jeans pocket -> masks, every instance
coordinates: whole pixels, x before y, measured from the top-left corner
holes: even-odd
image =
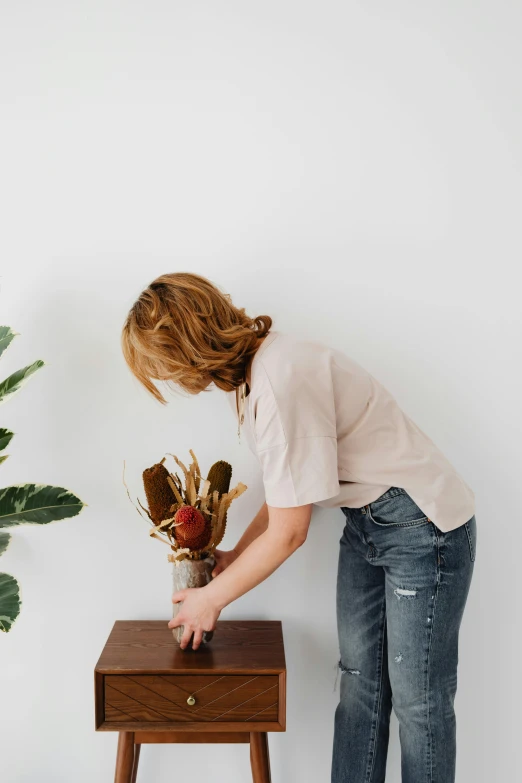
[[[464,527],[467,535],[470,553],[470,558],[473,563],[475,561],[476,553],[477,529],[475,515],[473,515],[471,519],[464,523]]]
[[[378,499],[366,506],[368,517],[375,525],[385,527],[408,527],[425,524],[431,521],[414,501],[407,492],[403,492],[382,500]]]

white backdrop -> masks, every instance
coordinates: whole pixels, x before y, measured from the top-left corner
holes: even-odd
[[[19,577],[24,609],[10,633],[0,638],[1,766],[5,783],[102,783],[112,781],[117,735],[94,732],[93,669],[114,619],[169,619],[171,574],[163,546],[149,539],[147,525],[132,508],[121,480],[124,459],[133,496],[141,495],[141,470],[172,451],[185,460],[193,447],[204,470],[216,459],[228,459],[249,490],[233,505],[224,547],[232,547],[264,499],[256,458],[237,439],[235,421],[219,389],[190,398],[171,394],[166,408],[152,400],[131,376],[120,352],[119,335],[126,312],[145,285],[164,271],[193,271],[209,277],[252,315],[270,313],[277,329],[323,340],[349,353],[389,388],[409,415],[441,448],[476,492],[478,536],[475,572],[461,631],[457,710],[459,783],[513,779],[520,728],[518,554],[520,550],[520,295],[514,266],[520,258],[522,130],[518,4],[501,0],[374,3],[290,0],[181,2],[51,1],[0,3],[1,143],[0,321],[20,333],[1,362],[0,377],[40,357],[47,363],[3,409],[0,423],[16,432],[0,483],[44,482],[68,487],[89,504],[77,518],[47,526],[17,528],[0,568]],[[269,738],[274,783],[329,780],[338,651],[335,621],[335,585],[338,543],[345,520],[340,511],[315,508],[307,543],[264,583],[225,609],[220,619],[282,619],[288,666],[287,731]],[[209,780],[239,783],[249,779],[248,746],[144,747],[138,781]],[[387,781],[400,781],[399,733],[393,717]]]

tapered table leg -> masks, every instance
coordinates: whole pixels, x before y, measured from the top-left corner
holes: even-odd
[[[115,783],[132,783],[132,778],[134,762],[134,732],[119,731],[115,777]]]
[[[136,783],[137,778],[138,766],[140,754],[141,744],[134,744],[134,758],[133,769],[131,779],[131,783]]]
[[[268,738],[266,732],[250,732],[250,754],[252,771],[253,783],[271,783],[271,778],[269,757]]]

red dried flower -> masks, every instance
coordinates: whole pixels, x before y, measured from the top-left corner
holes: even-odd
[[[174,533],[177,540],[184,541],[186,546],[191,546],[191,542],[201,536],[206,527],[206,521],[199,509],[189,505],[184,505],[177,510],[174,516]]]

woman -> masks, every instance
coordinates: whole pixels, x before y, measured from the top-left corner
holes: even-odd
[[[132,372],[157,400],[167,403],[150,379],[171,381],[194,395],[214,384],[226,393],[233,412],[261,466],[266,501],[232,551],[216,550],[215,578],[207,586],[175,592],[173,602],[183,601],[182,609],[168,627],[185,626],[181,647],[186,648],[193,633],[193,649],[199,648],[204,630],[213,630],[223,608],[267,578],[306,540],[313,505],[340,508],[346,519],[340,542],[336,597],[341,679],[339,703],[335,711],[331,783],[380,783],[384,782],[392,703],[399,722],[403,783],[454,783],[456,726],[453,704],[456,691],[459,629],[474,567],[477,535],[473,492],[432,441],[402,412],[394,398],[375,378],[345,354],[316,341],[304,340],[272,329],[270,316],[250,317],[207,279],[187,272],[161,275],[145,289],[128,314],[122,336],[123,353]]]

